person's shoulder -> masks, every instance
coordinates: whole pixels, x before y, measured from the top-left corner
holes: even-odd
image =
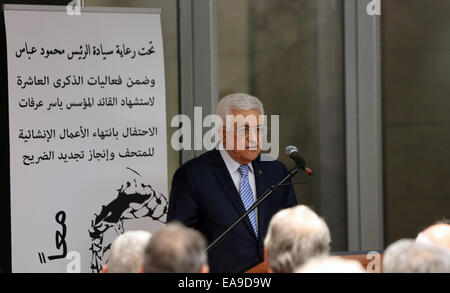
[[[199,156],[189,160],[183,164],[178,168],[176,172],[179,173],[189,173],[193,171],[196,172],[203,168],[209,168],[209,163],[213,161],[217,155],[217,150],[212,150],[202,154]]]
[[[263,168],[267,167],[275,170],[279,170],[285,172],[287,169],[284,163],[266,154],[261,154],[261,155],[258,162]]]

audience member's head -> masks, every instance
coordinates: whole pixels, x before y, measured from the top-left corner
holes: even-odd
[[[310,259],[316,256],[325,255],[329,254],[330,244],[330,233],[327,224],[307,206],[300,205],[287,209],[283,210],[274,215],[269,224],[267,235],[264,241],[265,251],[265,260],[269,267],[269,272],[282,273],[291,273]]]
[[[193,229],[185,227],[181,224],[177,223],[170,223],[153,234],[145,249],[144,255],[143,272],[148,273],[205,273],[209,272],[209,266],[207,265],[206,242],[205,238],[197,231]]]
[[[416,240],[418,243],[429,244],[439,246],[450,250],[450,224],[443,222],[441,222],[436,224],[429,227],[423,231],[417,236]]]
[[[386,251],[383,258],[383,271],[386,273],[450,273],[450,252],[443,248],[437,246],[419,243],[413,240],[407,239],[403,239],[391,244]]]
[[[302,266],[295,271],[297,273],[364,273],[366,272],[360,262],[356,260],[343,259],[343,258],[335,256],[320,256],[311,259]]]
[[[143,253],[146,245],[151,236],[150,232],[142,231],[128,231],[116,238],[112,245],[107,264],[104,266],[102,271],[106,273],[137,273],[142,266]]]

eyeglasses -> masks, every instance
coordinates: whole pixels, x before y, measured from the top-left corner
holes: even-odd
[[[242,136],[246,135],[247,137],[250,133],[257,133],[255,134],[260,135],[267,129],[263,126],[260,126],[252,127],[245,125],[247,126],[242,126],[237,128],[237,134]]]

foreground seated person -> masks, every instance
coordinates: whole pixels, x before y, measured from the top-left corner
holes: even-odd
[[[345,259],[335,256],[321,256],[312,259],[295,271],[297,273],[364,273],[366,272],[360,262],[353,260],[349,260]]]
[[[416,240],[418,243],[429,244],[439,246],[444,248],[450,250],[450,225],[445,222],[440,222],[431,226],[423,231],[417,236]]]
[[[142,266],[143,252],[146,245],[151,236],[150,232],[142,231],[127,231],[115,239],[112,245],[107,264],[102,269],[102,273],[137,273]]]
[[[328,255],[330,248],[330,233],[327,224],[316,214],[308,207],[303,205],[299,205],[294,207],[282,210],[275,214],[270,222],[267,235],[264,241],[265,257],[265,261],[269,268],[269,272],[280,273],[291,273],[310,259],[317,256]]]
[[[386,273],[450,273],[450,252],[443,248],[436,246],[419,243],[413,240],[408,239],[404,239],[393,243],[387,249],[383,258],[383,271]]]
[[[171,223],[154,233],[145,248],[142,272],[147,273],[209,273],[209,267],[207,263],[207,254],[205,253],[206,245],[206,241],[203,235],[194,229],[188,228],[179,223]]]

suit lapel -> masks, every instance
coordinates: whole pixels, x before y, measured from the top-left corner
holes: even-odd
[[[218,150],[216,150],[212,160],[214,165],[213,171],[215,175],[220,183],[226,194],[239,214],[239,215],[243,215],[246,211],[239,193],[235,186],[235,185],[221,156]],[[243,220],[249,230],[256,240],[256,236],[253,230],[252,226],[248,217],[245,217]]]
[[[257,198],[258,200],[265,190],[264,187],[264,175],[261,164],[260,163],[260,157],[257,158],[257,159],[252,162],[255,177],[256,193]],[[263,202],[259,205],[258,210],[258,235],[262,235],[263,228],[265,224],[265,202]],[[260,237],[260,241],[261,239],[263,237]]]

